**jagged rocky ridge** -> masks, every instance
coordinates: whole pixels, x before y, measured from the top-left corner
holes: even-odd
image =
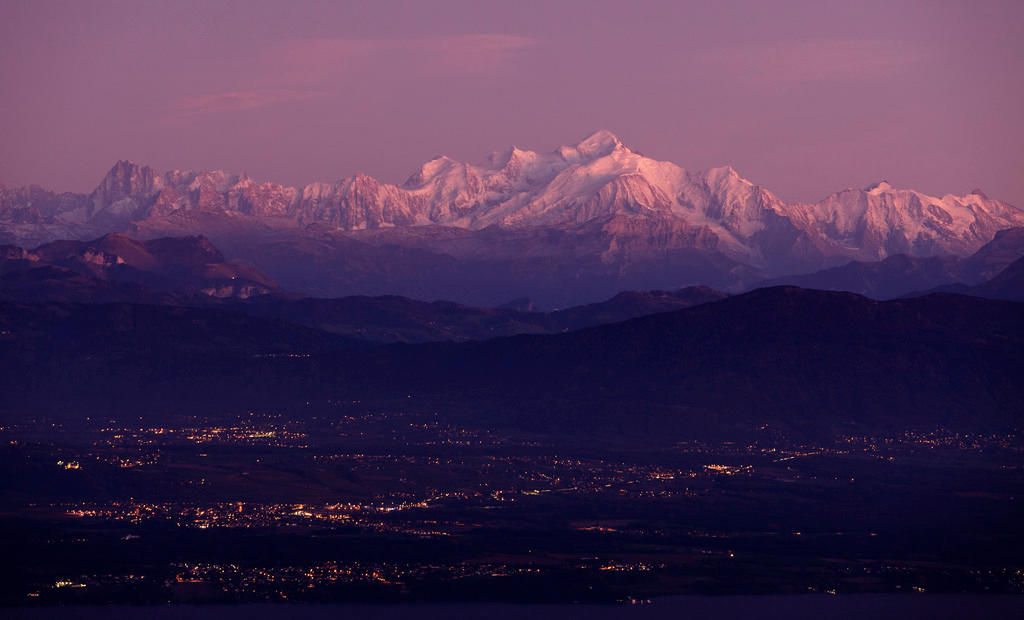
[[[769,191],[746,180],[728,166],[693,174],[673,164],[643,157],[607,131],[599,131],[577,144],[543,154],[514,148],[492,155],[480,166],[438,157],[426,163],[401,186],[390,185],[360,173],[336,183],[314,183],[300,189],[217,171],[163,173],[126,161],[119,161],[91,194],[56,194],[34,187],[5,190],[0,194],[0,225],[8,241],[45,241],[57,238],[80,238],[113,231],[134,230],[143,233],[171,225],[160,221],[194,211],[215,212],[256,219],[270,228],[324,228],[351,231],[434,225],[480,230],[490,226],[572,228],[598,222],[609,240],[605,252],[622,251],[621,242],[716,250],[736,261],[777,273],[795,264],[828,264],[830,259],[876,260],[899,252],[915,256],[971,253],[993,238],[997,230],[1024,225],[1024,211],[975,191],[965,196],[934,197],[882,183],[864,190],[846,189],[813,204],[786,204]]]
[[[273,280],[254,268],[228,261],[212,243],[204,237],[164,238],[142,241],[120,234],[113,233],[88,241],[61,240],[28,249],[0,244],[0,299],[15,299],[23,301],[47,301],[181,303],[192,298],[246,298],[280,292],[280,288]]]

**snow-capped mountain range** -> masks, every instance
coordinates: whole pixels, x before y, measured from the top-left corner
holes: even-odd
[[[768,274],[808,270],[852,260],[877,260],[896,254],[927,256],[942,254],[968,255],[992,239],[998,230],[1024,225],[1024,211],[976,190],[968,195],[935,197],[882,182],[870,188],[841,190],[814,204],[788,203],[727,167],[692,173],[672,163],[651,159],[629,148],[609,131],[598,131],[580,142],[543,154],[514,147],[493,154],[477,166],[441,156],[427,162],[398,187],[359,173],[336,183],[313,183],[301,189],[219,171],[162,173],[127,161],[119,161],[91,194],[56,194],[34,187],[0,190],[0,240],[25,246],[61,238],[84,239],[119,231],[150,237],[168,234],[210,234],[221,238],[255,226],[296,235],[311,231],[381,237],[398,244],[441,227],[466,231],[503,230],[528,235],[531,230],[585,231],[600,242],[588,246],[607,262],[631,253],[679,248],[713,252]],[[218,215],[218,229],[212,232],[199,214]]]

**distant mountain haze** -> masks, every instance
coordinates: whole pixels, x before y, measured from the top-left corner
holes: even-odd
[[[81,412],[100,408],[111,415],[136,415],[139,402],[147,412],[281,407],[298,416],[313,413],[336,399],[356,399],[368,407],[391,402],[480,425],[566,432],[579,435],[631,434],[663,437],[745,432],[770,422],[806,436],[841,428],[866,432],[935,426],[980,430],[1018,428],[1024,408],[1024,389],[1018,375],[1024,360],[1024,305],[945,293],[884,303],[847,293],[773,287],[689,308],[561,334],[525,335],[466,343],[395,344],[368,348],[351,339],[273,319],[207,309],[121,304],[0,304],[0,393],[7,411],[81,417]]]
[[[943,290],[976,294],[980,296],[993,297],[983,292],[997,290],[983,286],[987,281],[998,276],[1013,263],[1024,256],[1024,228],[1019,227],[998,232],[993,240],[968,257],[945,255],[919,257],[897,254],[876,262],[852,261],[844,265],[806,274],[784,276],[759,282],[753,288],[780,285],[790,285],[814,289],[847,291],[878,299],[887,299],[911,295],[933,290]],[[1016,299],[1006,293],[994,298]]]
[[[681,309],[724,298],[727,294],[705,287],[691,287],[675,291],[623,292],[606,301],[547,313],[511,308],[478,308],[445,301],[427,302],[397,296],[326,298],[307,298],[283,290],[265,275],[249,267],[226,261],[218,250],[203,237],[169,238],[139,241],[116,233],[95,240],[51,242],[29,251],[15,246],[0,246],[0,300],[33,303],[55,302],[151,304],[227,310],[246,315],[283,320],[368,342],[417,342],[484,339],[527,333],[554,333],[624,320],[653,313]]]

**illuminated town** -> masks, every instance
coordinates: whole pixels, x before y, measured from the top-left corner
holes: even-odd
[[[5,460],[25,479],[47,480],[47,498],[20,492],[17,480],[4,495],[4,518],[26,529],[26,539],[7,542],[14,552],[84,559],[23,569],[3,590],[7,601],[72,602],[77,601],[448,600],[483,592],[496,599],[556,599],[551,587],[580,600],[637,602],[668,592],[753,592],[774,589],[828,593],[882,591],[975,591],[1024,592],[1024,574],[1017,559],[982,567],[909,546],[901,553],[871,554],[890,545],[901,529],[857,514],[857,503],[868,499],[898,503],[903,492],[929,499],[917,479],[919,470],[943,468],[959,496],[1005,503],[1024,490],[1020,473],[1024,443],[1018,434],[967,434],[937,429],[884,436],[839,435],[830,443],[804,443],[766,425],[750,433],[747,441],[689,441],[641,446],[628,441],[555,446],[539,436],[460,427],[431,415],[402,412],[355,413],[359,405],[335,406],[340,415],[298,422],[273,413],[252,412],[215,419],[182,416],[172,426],[93,421],[71,429],[43,420],[0,429]],[[806,504],[808,515],[776,507],[791,502]],[[773,564],[768,557],[784,551],[794,559],[784,565]],[[850,513],[820,513],[823,505],[845,505]]]

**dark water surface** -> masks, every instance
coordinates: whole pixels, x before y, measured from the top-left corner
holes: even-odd
[[[0,616],[11,619],[65,619],[188,620],[327,619],[418,619],[497,620],[526,618],[530,620],[577,618],[598,620],[616,618],[709,620],[714,619],[860,619],[874,620],[897,619],[1024,619],[1024,596],[1000,595],[806,595],[702,597],[696,596],[668,597],[654,600],[651,604],[618,606],[605,605],[457,604],[388,605],[346,604],[329,605],[279,604],[189,606],[80,606],[0,609]]]

